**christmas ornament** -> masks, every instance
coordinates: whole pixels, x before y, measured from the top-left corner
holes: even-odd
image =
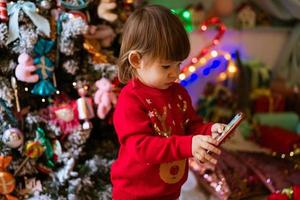
[[[47,163],[49,166],[50,167],[54,167],[54,164],[52,160],[53,160],[53,149],[50,141],[47,137],[46,139],[46,135],[43,129],[41,128],[37,128],[36,133],[36,141],[39,141],[41,145],[42,144],[45,149],[45,151],[44,152],[47,158]]]
[[[93,25],[89,25],[87,34],[84,35],[85,38],[90,39],[96,39],[100,41],[100,45],[105,48],[110,47],[116,36],[115,32],[114,31],[110,26],[106,25],[96,25],[98,26]],[[98,47],[97,50],[100,50]]]
[[[11,148],[16,148],[20,147],[23,143],[24,139],[24,137],[22,133],[19,129],[15,128],[10,128],[6,130],[5,130],[2,137],[2,140],[4,144]]]
[[[16,199],[8,194],[14,190],[16,184],[13,175],[6,171],[7,166],[9,165],[12,159],[12,157],[10,156],[0,156],[0,194],[4,194],[7,199]]]
[[[101,53],[100,50],[101,48],[99,44],[98,40],[92,39],[85,39],[83,46],[92,56],[92,61],[93,59],[94,64],[107,63],[107,56]]]
[[[0,0],[0,23],[1,21],[3,22],[7,22],[8,20],[7,4],[7,1],[5,0]]]
[[[14,93],[16,105],[17,112],[20,112],[21,111],[20,106],[18,94],[18,88],[17,83],[15,77],[11,77],[11,84],[14,91]]]
[[[75,129],[79,127],[80,123],[78,118],[78,114],[76,110],[77,106],[76,101],[70,100],[66,97],[62,95],[61,95],[56,99],[55,99],[52,105],[48,107],[48,108],[50,112],[50,123],[55,125],[59,127],[63,134],[61,138],[61,140],[65,140],[64,139],[68,134],[72,133]]]
[[[105,117],[111,109],[116,103],[117,101],[117,97],[115,93],[113,91],[113,87],[111,83],[108,79],[104,78],[102,78],[96,82],[96,86],[98,89],[94,95],[94,100],[95,104],[98,104],[97,113],[97,114],[100,119],[104,119]]]
[[[114,22],[118,17],[119,16],[111,11],[116,8],[117,4],[116,4],[115,0],[101,0],[100,4],[99,4],[97,9],[97,13],[99,17],[100,18],[104,19],[110,22]]]
[[[53,94],[56,90],[57,89],[53,86],[56,85],[55,81],[54,70],[54,63],[45,55],[50,52],[54,45],[54,42],[50,40],[39,39],[34,48],[34,51],[36,55],[34,59],[34,63],[37,67],[36,73],[39,75],[39,80],[40,80],[36,85],[35,83],[34,87],[31,92],[33,94],[43,96],[49,96]],[[53,78],[54,85],[49,81],[49,78]]]
[[[47,19],[46,19],[40,15],[36,12],[37,10],[35,5],[33,2],[23,1],[19,1],[17,2],[11,2],[8,6],[8,14],[10,18],[9,21],[9,36],[7,41],[7,45],[8,44],[14,41],[20,37],[19,30],[19,13],[21,9],[29,18],[30,18],[32,22],[37,28],[40,31],[48,37],[50,37],[50,25]]]
[[[26,157],[24,161],[23,161],[15,172],[14,174],[15,176],[19,173],[22,168],[30,158],[32,159],[36,159],[42,155],[44,151],[44,149],[40,142],[36,141],[28,141],[25,146],[24,153]]]
[[[84,120],[83,127],[83,129],[90,129],[92,128],[92,124],[88,120],[94,117],[94,113],[92,99],[84,96],[87,94],[88,86],[84,84],[85,85],[79,86],[82,84],[76,84],[79,85],[78,91],[77,89],[80,98],[76,100],[79,117],[80,120]]]
[[[252,4],[245,2],[246,3],[242,3],[237,10],[237,24],[239,28],[253,28],[256,26],[256,22],[257,18],[256,13],[252,5]]]
[[[36,74],[34,74],[37,68],[33,63],[33,60],[30,55],[26,54],[27,53],[23,53],[18,57],[18,61],[19,63],[16,68],[15,73],[16,76],[19,81],[22,81],[28,83],[34,83],[38,81],[39,80],[39,76]]]
[[[51,7],[51,2],[47,0],[42,0],[40,3],[40,7],[46,10],[49,10]]]

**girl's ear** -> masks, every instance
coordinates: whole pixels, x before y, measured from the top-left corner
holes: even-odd
[[[128,59],[131,66],[136,69],[140,68],[141,62],[141,57],[140,53],[139,53],[136,51],[131,51],[128,56]]]

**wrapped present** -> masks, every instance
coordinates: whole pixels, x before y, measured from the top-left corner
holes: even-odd
[[[274,126],[278,127],[283,128],[290,131],[296,131],[300,121],[299,122],[299,117],[296,113],[292,112],[278,112],[276,113],[257,113],[253,115],[253,120],[255,124],[257,124],[269,126]]]
[[[259,125],[258,127],[257,125],[258,136],[258,140],[259,144],[265,147],[270,149],[275,152],[280,153],[289,153],[294,150],[294,146],[296,145],[300,145],[300,136],[293,132],[282,128],[277,127],[273,127],[261,125]]]
[[[257,97],[254,101],[254,112],[281,112],[285,110],[285,98],[281,95],[277,94],[279,95],[266,95]]]

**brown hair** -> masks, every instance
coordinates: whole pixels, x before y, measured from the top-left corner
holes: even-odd
[[[128,56],[131,50],[139,52],[142,56],[146,55],[149,59],[157,59],[169,61],[182,61],[187,57],[190,51],[190,43],[186,32],[178,17],[165,7],[158,5],[151,5],[138,9],[131,14],[124,26],[121,48],[118,63],[118,75],[121,82],[125,83],[130,79],[134,77],[134,68],[129,65]]]

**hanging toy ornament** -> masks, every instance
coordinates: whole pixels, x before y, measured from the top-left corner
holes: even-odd
[[[16,148],[20,147],[23,143],[24,139],[24,137],[22,133],[19,129],[15,128],[10,128],[6,130],[5,130],[2,137],[2,140],[4,144],[11,148]]]
[[[26,163],[30,158],[32,159],[36,159],[40,157],[43,154],[44,150],[43,146],[37,141],[28,141],[25,146],[25,148],[24,153],[26,157],[24,161],[20,164],[18,168],[15,172],[14,175],[16,176],[20,171]]]
[[[15,179],[12,174],[6,171],[6,169],[10,163],[12,159],[12,157],[10,156],[0,156],[0,194],[4,195],[8,200],[14,200],[18,199],[8,194],[10,193],[15,189],[15,185],[16,185]]]
[[[79,85],[78,90],[77,90],[80,97],[76,102],[77,103],[78,115],[80,116],[78,116],[80,120],[84,120],[83,127],[83,129],[87,130],[92,128],[92,123],[88,120],[95,116],[94,113],[92,99],[84,96],[86,96],[88,90],[88,86],[85,84],[80,84],[80,83],[76,85]]]
[[[7,5],[7,1],[5,0],[0,0],[0,22],[7,22],[8,20],[8,16]]]
[[[14,93],[16,105],[17,112],[20,112],[21,110],[19,101],[18,92],[18,87],[17,83],[16,78],[12,76],[11,79],[11,84],[14,91]]]
[[[43,146],[45,150],[45,154],[47,158],[47,163],[49,167],[54,167],[54,164],[52,160],[53,160],[53,155],[54,155],[52,146],[49,139],[45,137],[47,136],[46,135],[43,129],[41,128],[37,128],[36,133],[36,141],[39,141]]]
[[[40,7],[46,10],[49,10],[51,7],[51,2],[48,0],[42,0],[40,3]]]
[[[23,82],[30,83],[35,83],[39,80],[39,76],[38,75],[33,72],[35,72],[37,68],[36,67],[33,63],[33,60],[31,56],[25,53],[23,53],[19,55],[18,60],[18,64],[15,71],[15,74],[18,80]]]
[[[39,79],[40,81],[34,85],[34,87],[31,92],[33,94],[43,96],[49,96],[56,92],[56,88],[53,86],[57,86],[56,85],[54,70],[54,65],[52,61],[45,54],[49,53],[54,45],[54,42],[50,40],[39,39],[37,43],[34,48],[34,51],[36,55],[34,59],[34,63],[37,67],[36,73],[39,75]],[[49,78],[53,78],[53,85],[49,80]]]

